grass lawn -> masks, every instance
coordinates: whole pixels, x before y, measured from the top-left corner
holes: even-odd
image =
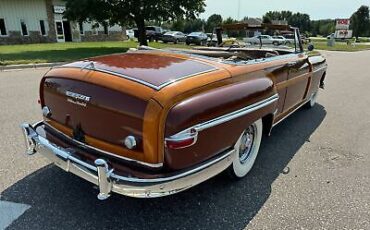
[[[370,42],[369,38],[360,38],[360,43],[354,43],[354,39],[351,40],[351,44],[347,45],[346,41],[336,41],[335,46],[333,47],[328,47],[327,44],[328,41],[326,37],[312,37],[310,38],[315,47],[315,49],[321,50],[340,51],[345,51],[350,52],[366,50],[370,50]]]
[[[24,64],[33,63],[67,62],[85,58],[95,56],[107,54],[125,52],[130,48],[136,48],[139,44],[134,41],[119,41],[115,42],[89,42],[67,43],[48,43],[40,44],[18,45],[12,45],[0,46],[0,65]],[[180,44],[176,45],[159,43],[153,42],[148,45],[155,48],[173,47],[171,48],[184,48],[187,46]]]
[[[353,43],[349,45],[348,46],[346,42],[337,42],[336,41],[335,46],[331,47],[327,46],[327,40],[318,40],[314,39],[316,40],[312,40],[313,45],[314,43],[315,49],[316,50],[322,50],[337,51],[341,51],[352,52],[366,50],[370,50],[370,44]]]
[[[40,44],[18,45],[12,45],[0,46],[0,65],[25,64],[34,63],[68,62],[89,57],[107,54],[125,52],[130,48],[136,48],[139,44],[134,41],[118,41],[116,42],[91,42],[69,43],[48,43]],[[319,39],[311,39],[314,45],[316,50],[347,51],[351,51],[370,50],[370,44],[358,43],[352,45],[348,45],[344,42],[336,42],[335,47],[328,47],[326,38]],[[155,48],[188,48],[188,46],[181,44],[176,45],[172,44],[166,44],[153,42],[148,45]]]

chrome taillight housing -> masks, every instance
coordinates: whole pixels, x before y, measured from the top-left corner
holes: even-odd
[[[193,145],[197,142],[198,135],[198,131],[194,128],[192,128],[179,133],[174,135],[170,137],[165,139],[166,147],[172,149],[181,149],[189,147]]]

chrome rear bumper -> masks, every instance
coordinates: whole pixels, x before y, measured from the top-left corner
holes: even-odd
[[[232,150],[215,159],[187,171],[165,177],[150,179],[128,177],[115,174],[114,168],[110,168],[106,160],[102,159],[96,159],[94,166],[73,156],[73,149],[66,149],[56,145],[37,133],[35,128],[43,124],[41,122],[34,125],[26,124],[21,125],[26,144],[26,154],[32,155],[38,152],[53,162],[57,166],[68,172],[70,172],[98,186],[99,190],[98,199],[105,200],[110,196],[112,192],[132,197],[141,198],[152,198],[165,196],[180,192],[192,187],[222,172],[231,165],[235,152]]]

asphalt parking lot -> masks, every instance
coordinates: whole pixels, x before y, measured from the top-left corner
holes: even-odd
[[[244,179],[234,183],[225,176],[221,175],[185,192],[172,196],[158,199],[140,200],[114,195],[107,201],[101,202],[96,199],[97,191],[92,185],[51,165],[39,155],[28,157],[23,154],[23,141],[19,127],[22,121],[38,121],[42,116],[37,102],[39,81],[47,69],[0,72],[0,199],[0,221],[10,221],[9,229],[244,229],[370,229],[370,65],[370,51],[350,53],[325,52],[329,65],[326,90],[320,92],[317,106],[311,110],[301,109],[273,129],[272,136],[263,140],[258,159],[252,172]],[[6,217],[11,211],[15,215]]]

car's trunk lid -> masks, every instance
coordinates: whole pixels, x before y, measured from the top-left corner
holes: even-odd
[[[91,83],[55,76],[57,77],[48,77],[44,79],[42,87],[43,104],[48,107],[51,112],[49,119],[73,130],[73,138],[78,141],[85,143],[86,141],[85,137],[88,136],[110,144],[123,147],[125,137],[132,135],[141,140],[143,131],[142,129],[145,110],[148,102],[130,95],[97,85]],[[142,145],[140,140],[137,151],[142,151]]]
[[[147,52],[142,51],[138,52],[121,54],[97,57],[86,60],[65,65],[65,67],[71,67],[84,69],[92,69],[98,71],[105,72],[143,84],[152,88],[158,90],[179,80],[191,77],[200,74],[216,70],[216,68],[207,63],[192,59],[187,56],[175,55],[169,55],[168,53],[161,51],[154,52],[154,51]]]

